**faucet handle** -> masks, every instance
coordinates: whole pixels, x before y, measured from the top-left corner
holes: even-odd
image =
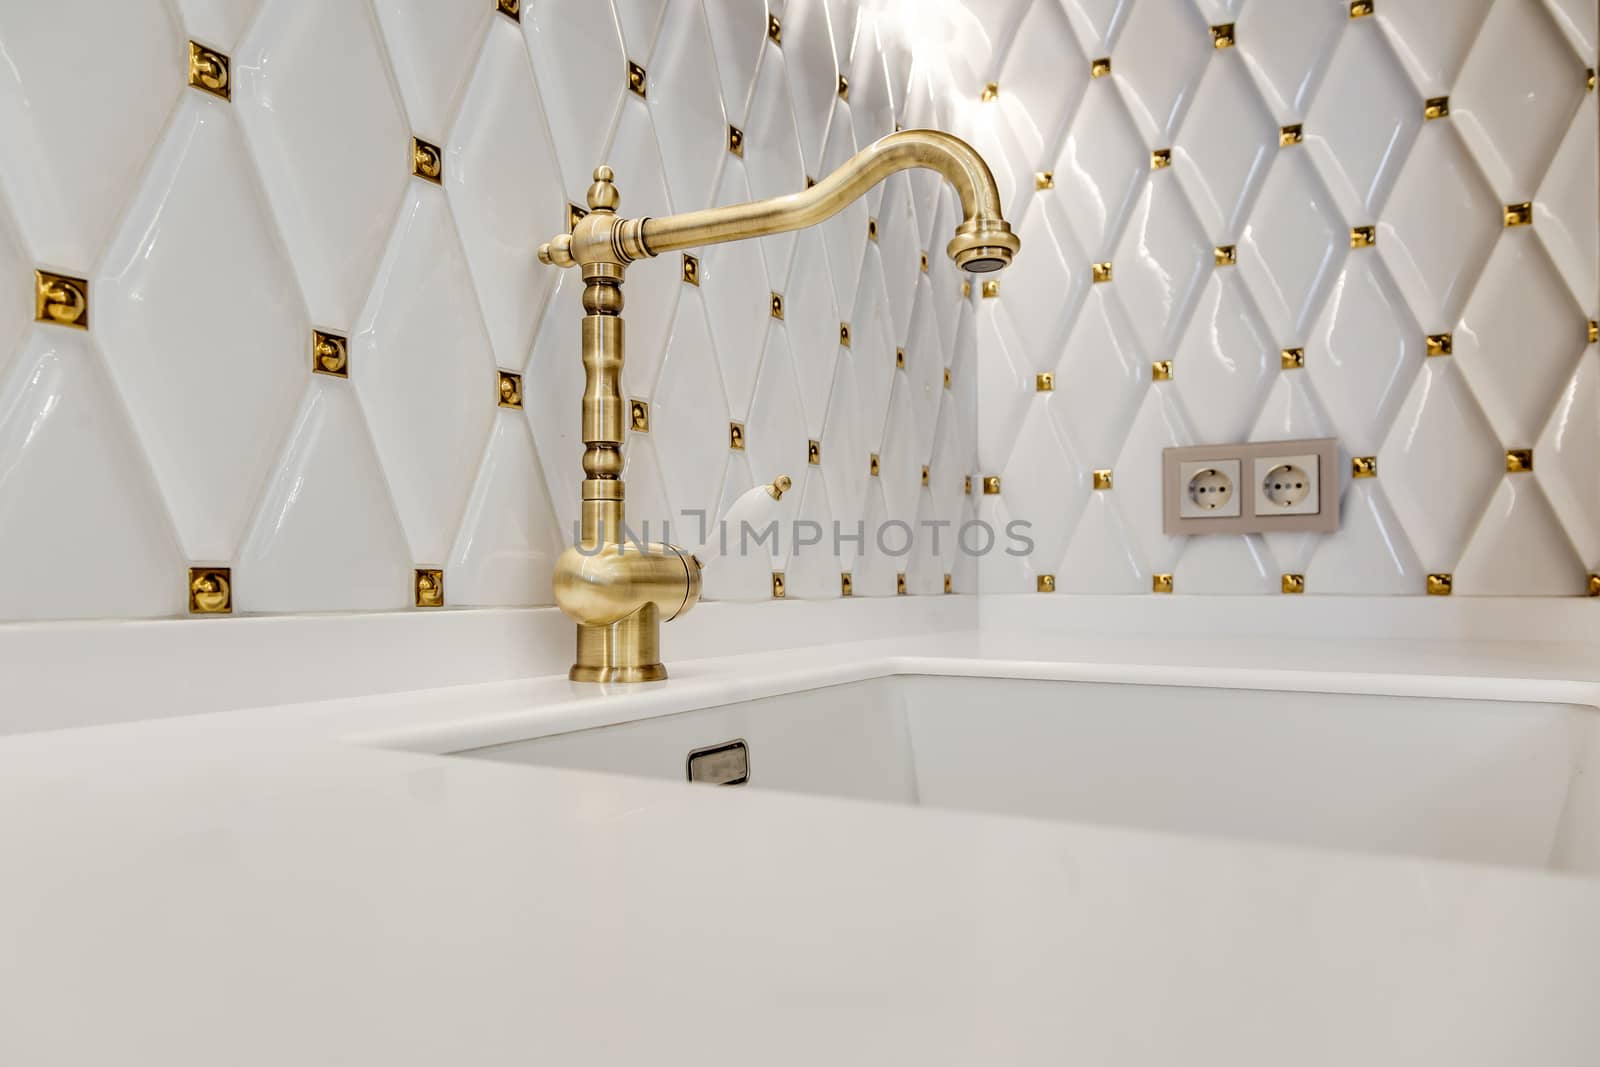
[[[560,267],[570,267],[576,265],[576,261],[571,252],[572,234],[562,233],[551,241],[540,245],[537,255],[540,262],[549,265],[554,265]]]

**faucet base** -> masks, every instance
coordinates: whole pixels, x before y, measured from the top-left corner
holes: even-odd
[[[569,672],[569,680],[583,682],[638,682],[664,680],[668,674],[659,654],[660,611],[654,603],[648,603],[633,613],[610,625],[594,626],[581,624],[577,626],[577,659]]]

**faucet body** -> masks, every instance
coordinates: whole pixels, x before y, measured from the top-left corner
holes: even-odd
[[[996,271],[1009,263],[1021,245],[1003,217],[993,178],[980,156],[960,139],[937,131],[909,129],[878,140],[806,192],[661,218],[625,219],[615,213],[621,199],[610,167],[599,166],[587,194],[589,212],[568,232],[539,247],[542,263],[579,268],[585,281],[582,353],[586,379],[582,403],[583,462],[582,505],[578,544],[564,550],[555,566],[554,589],[556,604],[577,623],[577,657],[568,677],[576,681],[651,681],[667,677],[660,655],[659,626],[694,607],[701,590],[701,563],[682,549],[662,543],[630,543],[625,527],[625,490],[622,478],[625,409],[620,384],[625,348],[622,287],[628,263],[666,252],[805,228],[828,219],[893,172],[918,166],[936,170],[955,186],[965,215],[946,251],[960,268],[976,272]]]

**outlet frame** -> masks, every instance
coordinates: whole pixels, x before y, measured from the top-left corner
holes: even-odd
[[[1163,533],[1173,536],[1262,533],[1333,533],[1339,529],[1339,505],[1346,475],[1338,463],[1338,441],[1332,438],[1175,447],[1162,450]],[[1315,455],[1317,460],[1319,509],[1315,512],[1259,513],[1256,506],[1257,480],[1254,476],[1257,460],[1278,462]],[[1186,494],[1187,479],[1179,476],[1184,464],[1220,465],[1229,461],[1238,462],[1240,471],[1251,471],[1250,485],[1242,485],[1237,477],[1234,498],[1241,503],[1239,516],[1186,517],[1182,513],[1182,502]]]

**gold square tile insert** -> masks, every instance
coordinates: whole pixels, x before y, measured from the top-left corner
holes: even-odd
[[[1425,341],[1426,355],[1430,357],[1451,355],[1453,351],[1453,335],[1448,332],[1443,333],[1427,335]]]
[[[1503,215],[1504,226],[1508,228],[1529,225],[1533,222],[1532,206],[1530,201],[1505,205]]]
[[[1285,370],[1300,369],[1305,366],[1305,356],[1304,349],[1300,347],[1281,349],[1281,368]]]
[[[1357,479],[1364,478],[1375,478],[1377,474],[1377,458],[1374,456],[1352,457],[1352,477]]]
[[[346,337],[314,329],[312,339],[312,368],[314,372],[338,377],[347,378],[349,374],[348,343]]]
[[[981,292],[982,298],[993,298],[998,296],[1000,291],[1000,284],[998,280],[990,280],[982,281]]]
[[[634,62],[628,61],[628,89],[643,99],[647,97],[647,73],[644,67]]]
[[[745,447],[745,426],[738,422],[729,422],[729,435],[730,449],[736,451],[743,451]]]
[[[1446,117],[1450,114],[1449,107],[1449,100],[1447,96],[1427,98],[1424,103],[1424,120],[1434,120]]]
[[[963,478],[963,494],[969,496],[972,494],[972,477],[968,475]]]
[[[784,572],[778,571],[772,572],[771,587],[771,594],[774,599],[784,599],[786,596],[786,584]]]
[[[769,305],[771,317],[780,320],[784,319],[784,303],[782,295],[776,291],[770,292],[770,300]]]
[[[499,373],[498,392],[498,406],[505,408],[519,410],[523,408],[523,399],[522,378],[520,374],[501,369]]]
[[[1234,266],[1237,262],[1237,251],[1235,245],[1221,245],[1214,248],[1214,262],[1216,266]]]
[[[869,476],[876,477],[880,476],[881,469],[880,456],[876,453],[871,453],[869,457]]]
[[[1305,578],[1302,574],[1284,573],[1281,578],[1281,593],[1286,594],[1302,594],[1305,590]]]
[[[416,568],[414,574],[414,605],[419,608],[437,608],[444,606],[444,583],[442,570],[435,568]]]
[[[1045,190],[1054,188],[1053,171],[1036,171],[1035,178],[1036,190]]]
[[[769,14],[767,32],[769,38],[773,43],[781,46],[782,42],[782,30],[781,21],[777,15]]]
[[[1093,473],[1093,488],[1099,491],[1110,490],[1113,486],[1112,469],[1096,469]]]
[[[413,136],[412,141],[412,171],[414,175],[436,184],[442,184],[443,162],[442,153],[438,146]]]
[[[1001,491],[1001,478],[998,476],[985,476],[982,481],[982,491],[984,495],[998,495]]]
[[[847,349],[851,347],[851,334],[849,322],[841,322],[839,325],[839,344],[843,347]]]
[[[1173,362],[1169,360],[1152,361],[1151,368],[1151,381],[1168,381],[1173,379]]]
[[[1280,147],[1288,147],[1301,144],[1303,140],[1303,125],[1297,123],[1281,126],[1279,139]]]
[[[1092,282],[1097,283],[1111,282],[1113,273],[1112,263],[1108,261],[1094,263],[1092,266]]]
[[[895,365],[897,369],[903,369],[906,365],[906,355],[904,347],[897,347],[896,352]]]
[[[953,593],[953,575],[946,572],[943,576],[943,593],[948,594]]]
[[[1352,19],[1370,16],[1374,13],[1375,7],[1374,0],[1351,0],[1349,7],[1349,14]]]
[[[1170,148],[1161,148],[1152,150],[1151,155],[1151,169],[1154,170],[1164,169],[1170,166],[1172,157]]]
[[[902,596],[907,595],[908,591],[907,582],[907,575],[903,572],[899,572],[896,577],[896,594]]]
[[[1112,73],[1112,61],[1109,56],[1095,59],[1091,61],[1091,78],[1100,78],[1108,76]]]
[[[634,398],[629,401],[630,415],[630,428],[633,432],[648,433],[650,428],[650,422],[649,403],[642,399]]]
[[[1453,588],[1453,576],[1448,573],[1433,573],[1426,576],[1426,593],[1431,596],[1446,596],[1451,595]]]
[[[1508,449],[1505,454],[1505,465],[1507,473],[1525,473],[1534,471],[1534,453],[1532,449]]]
[[[85,329],[89,327],[89,285],[86,279],[72,277],[41,270],[35,270],[35,320],[40,322]]]
[[[188,610],[190,614],[230,614],[232,610],[231,595],[231,567],[189,567],[188,574]]]
[[[1044,372],[1036,374],[1036,392],[1051,392],[1054,388],[1054,375],[1050,372]]]
[[[921,485],[927,487],[930,482],[930,467],[924,464],[921,468]]]
[[[1589,320],[1587,327],[1587,340],[1589,344],[1594,344],[1600,340],[1600,323],[1595,320]]]
[[[521,6],[521,0],[497,0],[497,10],[514,21],[520,22]]]
[[[1210,30],[1214,49],[1225,49],[1231,47],[1235,44],[1235,25],[1231,23],[1210,26]]]
[[[927,252],[921,252],[919,255],[919,265],[921,273],[927,274],[929,270],[929,258]]]
[[[744,135],[742,129],[729,125],[727,146],[730,153],[738,157],[742,158],[744,154]]]
[[[840,99],[844,101],[849,101],[849,85],[848,78],[843,74],[839,74],[837,84],[837,94]]]
[[[815,439],[809,439],[807,447],[807,458],[808,464],[813,466],[820,465],[821,446],[819,441]]]
[[[567,221],[567,228],[569,233],[574,231],[578,223],[587,216],[588,212],[586,209],[575,204],[569,203]]]
[[[188,85],[225,100],[231,100],[230,60],[226,55],[189,40]]]
[[[994,102],[998,98],[999,90],[998,84],[994,82],[989,82],[985,86],[980,95],[980,101],[986,103]]]
[[[681,277],[683,282],[699,287],[699,260],[694,256],[684,252],[682,256],[682,264]]]
[[[1051,593],[1055,592],[1056,586],[1056,580],[1054,574],[1040,574],[1036,580],[1036,591],[1042,593]]]
[[[868,221],[868,237],[870,241],[876,242],[878,239],[878,223],[876,218],[869,216]]]
[[[842,597],[849,597],[853,596],[853,580],[850,572],[841,572],[840,592]]]
[[[1355,249],[1366,248],[1376,246],[1377,238],[1375,227],[1371,225],[1363,225],[1350,228],[1350,248]]]
[[[943,370],[943,387],[947,390],[952,388],[952,370],[948,367]]]
[[[1587,595],[1591,597],[1600,597],[1600,574],[1589,574],[1587,584]]]
[[[1159,594],[1171,594],[1174,590],[1174,576],[1169,573],[1157,573],[1152,575],[1152,592]]]

